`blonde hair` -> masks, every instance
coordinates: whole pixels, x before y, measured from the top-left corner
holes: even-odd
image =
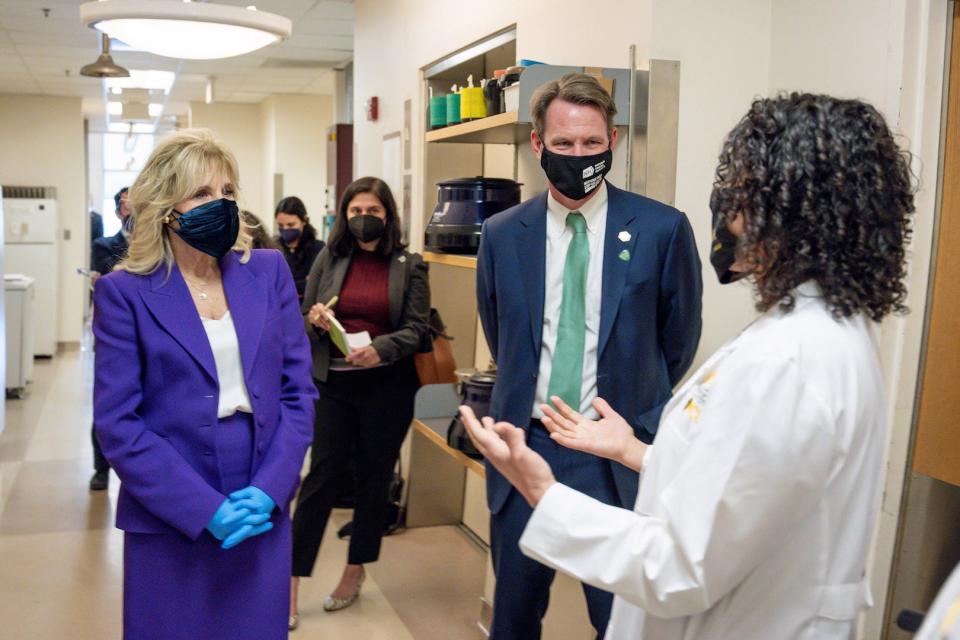
[[[150,274],[163,265],[170,272],[175,262],[164,219],[176,204],[193,196],[211,173],[222,173],[233,186],[239,197],[239,173],[235,156],[207,129],[186,129],[170,135],[154,149],[142,170],[129,190],[127,203],[133,219],[134,227],[126,258],[116,267],[136,274]],[[241,216],[239,234],[232,250],[242,252],[241,263],[249,260],[252,243],[251,231]]]

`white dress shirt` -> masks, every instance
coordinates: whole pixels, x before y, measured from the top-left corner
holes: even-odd
[[[594,196],[579,210],[586,220],[589,252],[585,307],[586,324],[580,406],[576,407],[586,418],[595,419],[600,417],[590,404],[597,396],[597,370],[603,266],[604,241],[607,216],[608,193],[604,180]],[[564,270],[567,251],[574,233],[566,224],[567,215],[571,212],[548,193],[547,206],[544,313],[539,371],[532,415],[535,419],[543,416],[540,405],[548,402],[547,394],[552,370],[552,359],[556,344],[562,299]]]
[[[201,318],[205,330],[207,334],[215,361],[219,384],[218,418],[228,417],[239,411],[252,414],[252,406],[245,383],[240,355],[239,344],[233,321],[229,310],[219,319]]]

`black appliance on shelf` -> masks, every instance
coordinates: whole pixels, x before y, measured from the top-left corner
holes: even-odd
[[[437,204],[425,232],[425,245],[427,250],[441,252],[463,254],[476,254],[479,245],[482,222],[491,216],[520,203],[520,183],[508,179],[476,177],[451,180],[438,183],[438,193]]]
[[[490,402],[493,388],[496,381],[496,371],[488,371],[487,372],[475,373],[461,383],[461,403],[470,407],[479,419],[490,414]],[[483,459],[482,455],[475,447],[469,437],[458,415],[452,419],[447,435],[447,444],[452,448],[460,451],[473,459]]]

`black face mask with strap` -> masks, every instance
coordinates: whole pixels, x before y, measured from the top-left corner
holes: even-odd
[[[361,242],[370,242],[380,239],[385,231],[385,221],[375,215],[363,214],[348,219],[348,229],[357,240]]]

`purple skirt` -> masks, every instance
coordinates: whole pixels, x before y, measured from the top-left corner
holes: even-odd
[[[287,626],[291,564],[291,537],[289,515],[274,512],[274,529],[264,534],[248,539],[230,550],[221,550],[219,541],[206,531],[195,541],[181,535],[126,533],[124,551],[124,640],[283,640],[288,637]],[[215,428],[216,446],[223,486],[219,488],[225,495],[250,484],[253,447],[253,422],[250,414],[239,413],[221,420]]]

